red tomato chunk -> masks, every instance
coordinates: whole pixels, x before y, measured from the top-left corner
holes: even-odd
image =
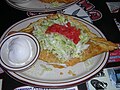
[[[71,40],[76,44],[80,41],[79,34],[80,36],[80,29],[78,29],[74,26],[71,26],[70,22],[69,22],[65,25],[54,24],[49,27],[48,28],[45,33],[58,33],[65,36],[66,37]]]

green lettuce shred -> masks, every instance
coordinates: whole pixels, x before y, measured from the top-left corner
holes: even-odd
[[[65,25],[69,20],[68,21],[65,17],[64,19],[64,16],[58,15],[58,18],[56,19],[44,20],[41,24],[41,26],[40,26],[36,24],[34,24],[34,28],[33,35],[39,40],[40,44],[42,50],[48,50],[54,54],[56,54],[59,59],[63,61],[60,62],[65,62],[65,61],[75,57],[79,58],[83,50],[87,49],[89,46],[90,45],[86,44],[88,42],[89,38],[89,37],[85,32],[84,34],[84,30],[80,29],[81,30],[80,33],[81,31],[80,37],[79,35],[80,41],[76,44],[74,44],[74,42],[65,37],[64,36],[57,33],[46,34],[45,32],[49,26],[53,25],[54,23],[62,25]],[[75,27],[79,28],[78,25]],[[72,23],[74,22],[69,22]]]

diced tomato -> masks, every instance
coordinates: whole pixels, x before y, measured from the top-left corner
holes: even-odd
[[[80,36],[80,29],[77,29],[75,26],[71,26],[70,22],[69,22],[65,25],[54,24],[50,26],[49,26],[45,33],[58,33],[65,36],[66,37],[71,40],[76,44],[80,41],[79,34]]]

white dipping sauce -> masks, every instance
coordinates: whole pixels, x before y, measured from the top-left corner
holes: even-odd
[[[33,50],[31,50],[32,48],[30,43],[27,39],[20,37],[16,38],[15,38],[9,43],[8,48],[8,52],[9,50],[8,55],[8,57],[11,63],[16,64],[24,64],[28,59],[29,61],[30,56],[32,55],[31,51]]]

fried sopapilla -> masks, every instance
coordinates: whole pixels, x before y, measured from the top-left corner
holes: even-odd
[[[39,59],[52,65],[59,68],[65,68],[61,66],[63,64],[67,66],[72,66],[76,64],[87,60],[88,59],[104,52],[112,51],[116,49],[118,49],[118,44],[116,44],[102,37],[100,37],[93,33],[87,26],[77,19],[73,18],[72,16],[60,14],[51,14],[47,16],[47,17],[39,19],[38,21],[32,23],[28,26],[20,31],[25,32],[32,34],[39,40],[41,48],[41,53],[40,51]]]

